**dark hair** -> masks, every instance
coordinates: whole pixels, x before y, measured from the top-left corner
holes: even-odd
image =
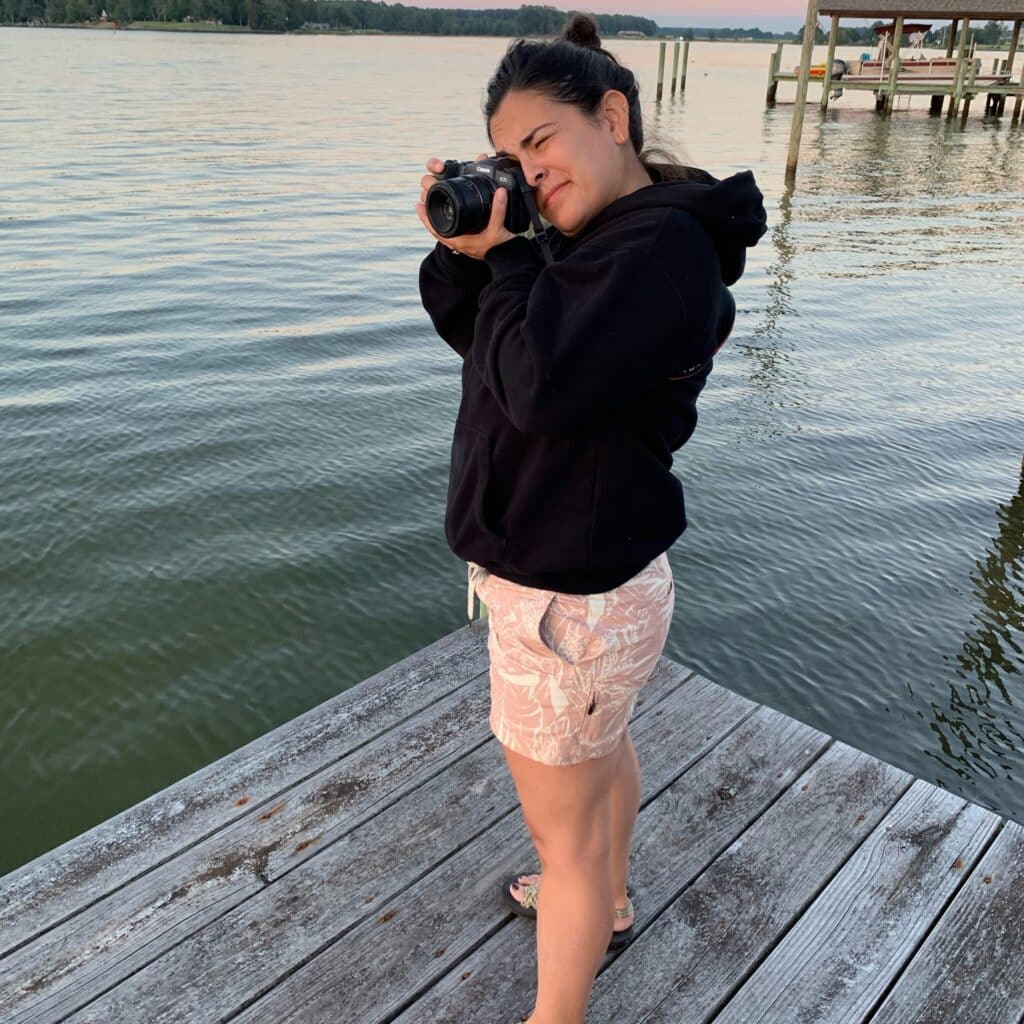
[[[510,90],[531,90],[539,92],[555,101],[574,105],[589,117],[595,115],[606,92],[614,88],[627,98],[630,141],[645,170],[664,180],[686,180],[692,177],[691,170],[672,153],[661,146],[644,148],[644,134],[637,81],[633,73],[602,47],[594,18],[578,12],[570,18],[560,37],[547,42],[518,39],[512,42],[487,86],[483,112],[486,119],[489,138],[491,117]]]

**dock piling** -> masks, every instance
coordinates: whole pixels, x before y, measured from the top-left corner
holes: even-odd
[[[766,96],[766,107],[775,107],[778,84],[777,77],[780,68],[783,43],[778,43],[775,50],[770,59],[770,63]]]
[[[1009,81],[1012,81],[1014,60],[1020,37],[1021,20],[1017,19],[1014,23],[1007,57],[1005,70],[1009,77]],[[997,113],[1001,114],[1005,111],[1006,97],[1004,93],[1000,98],[999,107]],[[1019,93],[1015,101],[1014,120],[1019,112],[1021,103],[1021,97]],[[1021,81],[1024,85],[1024,70],[1021,74]]]
[[[688,63],[688,59],[690,42],[684,40],[683,51],[682,68],[680,82],[680,93],[685,92],[686,87]]]
[[[897,16],[894,27],[892,42],[892,49],[888,90],[884,103],[884,116],[891,116],[895,99],[897,82],[900,64],[900,58],[899,53],[903,30],[904,18],[902,14]]]
[[[678,38],[674,43],[673,54],[671,89],[671,96],[675,97],[677,85],[678,64],[679,60],[680,46]]]
[[[974,87],[976,76],[980,63],[980,57],[972,60],[966,83],[963,89],[963,108],[961,118],[961,124],[965,123],[967,119],[969,110],[974,94]]]
[[[947,46],[945,57],[950,58],[953,53],[954,45],[957,35],[959,19],[953,19],[948,29]],[[930,105],[930,113],[940,114],[942,110],[945,97],[944,93],[936,95],[932,95]]]
[[[821,100],[820,104],[823,111],[827,109],[829,94],[831,90],[831,75],[836,46],[839,22],[838,14],[832,14],[831,21],[827,55],[826,59]]]
[[[656,101],[661,101],[663,94],[666,47],[666,42],[662,41],[659,45],[659,63],[657,84],[656,97]]]
[[[961,28],[957,51],[957,67],[954,86],[947,113],[947,118],[954,118],[958,112],[962,94],[965,66],[965,53],[970,21],[969,17],[964,19]]]
[[[794,181],[799,154],[806,100],[811,58],[817,21],[817,0],[808,0],[801,53],[801,61],[797,84],[797,91],[786,166],[786,180],[789,184]]]

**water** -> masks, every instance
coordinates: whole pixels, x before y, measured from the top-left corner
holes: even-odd
[[[483,85],[506,43],[496,39],[254,37],[0,29],[0,281],[0,814],[2,874],[464,624],[465,566],[447,550],[442,527],[451,429],[458,403],[459,360],[433,333],[418,298],[416,270],[430,243],[412,209],[427,156],[470,158],[486,146],[479,110]],[[870,94],[847,94],[824,116],[808,108],[797,191],[782,188],[793,87],[781,85],[779,107],[763,109],[770,46],[693,44],[686,97],[653,102],[657,47],[633,41],[613,47],[640,75],[648,124],[690,161],[720,176],[751,167],[766,195],[770,227],[735,289],[739,322],[702,396],[699,429],[676,457],[692,525],[670,553],[679,589],[667,654],[727,686],[1015,819],[1024,821],[1022,671],[1024,365],[1018,340],[1024,303],[1024,132],[973,110],[968,127],[926,115],[926,99],[879,120]]]

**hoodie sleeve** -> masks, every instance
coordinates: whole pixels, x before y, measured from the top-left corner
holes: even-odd
[[[615,220],[615,227],[584,243],[559,262],[546,266],[526,239],[518,237],[492,248],[485,257],[493,279],[481,292],[472,351],[468,359],[513,425],[522,432],[554,432],[573,429],[639,396],[669,376],[683,374],[711,355],[716,345],[722,285],[718,259],[711,237],[689,213],[661,209]]]
[[[419,280],[421,300],[432,321],[437,334],[464,358],[472,343],[479,296],[482,288],[491,281],[491,271],[485,262],[465,255],[455,255],[439,241],[433,250],[425,258],[420,265]]]

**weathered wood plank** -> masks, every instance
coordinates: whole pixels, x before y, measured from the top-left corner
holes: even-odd
[[[490,737],[487,721],[488,687],[486,674],[432,701],[421,691],[419,711],[362,746],[359,735],[340,720],[332,727],[340,751],[348,753],[293,787],[115,891],[0,960],[0,1020],[15,1012],[24,1020],[45,1019],[51,1005],[64,1005],[69,998],[80,1004],[142,966],[317,852]]]
[[[677,893],[703,871],[708,861],[735,840],[821,752],[829,742],[826,735],[763,706],[675,778],[641,809],[635,829],[630,881],[636,912],[636,928],[641,932]],[[394,1024],[416,1024],[433,1021],[455,1024],[507,1024],[532,1007],[535,994],[535,924],[516,918],[458,964],[395,1019]],[[643,1020],[639,1005],[628,1003],[612,1012],[592,1004],[587,1020],[593,1024]],[[641,760],[646,777],[649,757],[659,757],[658,747],[686,749],[686,744],[656,733],[650,737]],[[654,1001],[664,995],[670,979],[638,973],[632,979]],[[663,957],[673,959],[676,951],[670,947],[660,949]],[[270,1014],[245,1021],[249,1024],[271,1020]],[[614,953],[604,957],[603,970],[616,960]]]
[[[87,1003],[255,893],[367,819],[379,820],[379,812],[439,772],[443,775],[469,750],[491,737],[487,722],[488,688],[486,676],[442,699],[283,796],[262,814],[242,820],[90,908],[0,962],[0,1017],[11,1012],[18,1024],[56,1019]],[[689,671],[663,658],[638,699],[637,716],[644,715],[647,703],[672,690]],[[373,826],[376,849],[389,848],[392,838]],[[421,872],[428,869],[419,850],[414,868]]]
[[[196,843],[272,801],[277,794],[348,753],[354,745],[376,736],[487,670],[486,629],[467,625],[254,741],[0,879],[0,957]]]
[[[998,828],[999,816],[918,779],[715,1019],[715,1024],[773,1024],[782,1018],[832,1024],[865,1021],[980,856]]]
[[[870,1024],[900,1024],[911,1019],[917,1024],[1017,1024],[1024,1014],[1024,826],[1005,820],[1001,831],[964,884],[872,1018]]]
[[[837,741],[688,886],[685,874],[674,888],[663,887],[657,919],[596,979],[590,1008],[595,1024],[629,1019],[675,1024],[711,1020],[716,1010],[800,915],[834,873],[913,781],[910,775]],[[655,837],[650,838],[656,853],[666,845]],[[799,1019],[787,1012],[780,1019],[787,1022]]]
[[[195,938],[186,949],[177,949],[145,972],[72,1018],[69,1024],[130,1020],[133,1007],[144,1002],[154,1022],[215,1020],[228,1015],[264,992],[269,994],[236,1018],[240,1022],[256,1019],[347,1022],[379,1020],[403,1006],[411,994],[447,970],[510,918],[496,895],[501,875],[534,860],[514,789],[497,742],[473,752],[476,763],[461,780],[485,771],[495,780],[485,800],[468,797],[447,808],[442,801],[449,789],[433,782],[369,823],[359,836],[347,837],[345,851],[331,851],[289,877]],[[659,772],[674,773],[747,713],[750,704],[705,681],[678,686],[630,727],[637,744],[658,758]],[[666,751],[661,743],[667,727],[675,727],[680,749]],[[238,980],[224,963],[246,973]],[[387,848],[387,863],[381,863],[380,849]]]

